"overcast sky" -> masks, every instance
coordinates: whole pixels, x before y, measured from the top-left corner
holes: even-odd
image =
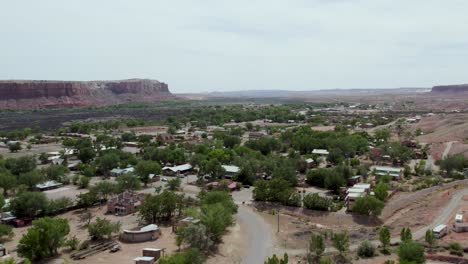
[[[306,90],[336,88],[423,87],[439,84],[468,83],[468,0],[214,0],[29,0],[4,0],[0,5],[0,79],[43,79],[84,80],[138,78],[150,78],[167,82],[172,92],[192,92],[261,89],[277,89]]]

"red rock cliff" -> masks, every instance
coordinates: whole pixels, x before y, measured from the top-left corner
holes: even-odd
[[[438,86],[434,86],[432,89],[432,93],[444,93],[448,94],[461,93],[468,93],[468,84],[464,84],[462,85],[452,85]]]
[[[76,106],[99,105],[107,105],[135,101],[157,101],[174,99],[174,96],[169,92],[167,84],[155,80],[139,79],[129,79],[131,80],[113,81],[88,81],[84,82],[68,81],[0,81],[0,108],[31,108],[56,107]]]

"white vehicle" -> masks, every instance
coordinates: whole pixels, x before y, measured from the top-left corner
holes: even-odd
[[[167,182],[168,180],[168,179],[164,177],[163,176],[162,181]]]

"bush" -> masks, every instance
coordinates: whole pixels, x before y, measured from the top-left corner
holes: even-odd
[[[459,243],[455,242],[454,242],[449,244],[449,250],[450,254],[459,256],[463,256],[463,249],[462,247]]]
[[[332,200],[326,197],[321,197],[318,193],[314,193],[312,194],[308,194],[303,198],[304,207],[308,209],[320,210],[324,211],[328,211],[329,207],[331,207],[332,203]]]
[[[366,240],[362,242],[358,248],[358,249],[357,253],[359,257],[365,258],[369,258],[374,257],[375,253],[375,248],[373,244],[370,241]]]
[[[424,251],[424,247],[419,243],[415,241],[409,240],[408,241],[401,243],[398,250],[398,254],[400,263],[409,263],[420,264],[425,263]]]

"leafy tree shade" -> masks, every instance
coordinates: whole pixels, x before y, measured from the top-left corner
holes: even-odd
[[[309,243],[309,251],[311,255],[309,258],[309,262],[313,262],[314,261],[319,260],[325,251],[325,244],[323,236],[319,234],[312,234]]]
[[[220,239],[226,228],[233,223],[233,217],[232,213],[229,209],[224,207],[220,202],[215,204],[206,205],[202,206],[202,210],[201,223],[207,227],[207,232],[212,240],[219,242]]]
[[[145,199],[139,209],[140,218],[148,223],[154,223],[159,220],[170,220],[174,216],[176,212],[180,212],[183,208],[183,197],[174,193],[170,191],[164,190],[161,194],[149,196]]]
[[[388,246],[390,245],[391,235],[389,230],[388,227],[384,226],[382,226],[379,231],[379,241],[381,242],[384,252],[387,252],[388,250]]]
[[[432,249],[435,245],[436,241],[435,236],[433,230],[429,229],[426,232],[425,237],[425,241],[429,246]]]
[[[119,156],[115,153],[107,153],[102,156],[98,158],[96,162],[98,164],[97,168],[100,173],[108,177],[110,170],[119,166],[119,160],[120,160]]]
[[[34,261],[40,260],[49,257],[55,256],[59,247],[62,246],[65,240],[65,236],[69,234],[70,228],[67,220],[59,218],[41,218],[32,222],[32,226],[21,239],[18,245],[18,254]]]
[[[288,255],[285,253],[283,257],[284,258],[278,258],[275,254],[271,257],[267,259],[264,263],[265,264],[288,264]]]
[[[119,176],[117,179],[117,183],[118,189],[120,192],[127,191],[132,191],[139,190],[141,187],[141,183],[140,179],[136,176],[132,174],[124,174],[126,175]]]
[[[178,177],[174,177],[176,178],[171,179],[167,182],[167,186],[169,190],[174,191],[175,191],[180,187],[181,183],[181,179]]]
[[[120,229],[120,223],[113,223],[107,219],[103,219],[98,217],[99,218],[96,218],[95,222],[88,225],[88,231],[91,238],[96,240],[109,239],[110,239],[112,234],[114,233],[118,233]]]
[[[412,233],[409,227],[407,228],[403,228],[400,233],[400,240],[403,242],[411,241],[412,239]]]
[[[177,235],[179,239],[183,242],[187,243],[191,248],[195,248],[203,251],[207,251],[214,250],[215,243],[208,235],[208,230],[206,226],[202,224],[190,224],[180,230],[178,230]]]
[[[5,197],[8,196],[8,191],[11,190],[16,187],[17,183],[16,177],[7,171],[0,173],[0,186],[3,190],[3,194]]]
[[[289,182],[281,178],[275,178],[269,181],[263,180],[257,180],[255,184],[255,188],[253,191],[253,196],[255,200],[262,201],[278,202],[286,204],[291,196],[294,192],[294,189],[291,187]]]
[[[388,184],[381,182],[376,185],[374,189],[375,197],[381,201],[385,201],[388,196]]]
[[[12,143],[8,144],[8,148],[10,151],[11,152],[17,152],[22,149],[21,144],[20,142],[14,142],[16,143]]]
[[[400,263],[409,263],[420,264],[425,263],[424,251],[424,247],[419,243],[415,241],[410,240],[404,242],[400,244],[398,251],[398,255]]]
[[[11,171],[14,175],[19,175],[23,173],[29,172],[35,169],[36,167],[36,160],[34,156],[22,156],[24,157],[14,158],[10,158],[6,159],[5,163],[5,167]]]
[[[340,233],[335,233],[332,235],[332,239],[333,245],[339,252],[342,256],[349,248],[349,237],[347,233],[346,232],[342,232]]]
[[[441,169],[445,170],[449,175],[454,171],[462,171],[466,165],[467,167],[468,165],[468,160],[466,160],[463,154],[460,154],[456,155],[448,156],[440,162],[440,165]]]
[[[145,186],[148,184],[149,180],[149,175],[152,174],[156,174],[154,175],[161,174],[161,171],[162,172],[160,164],[157,162],[149,160],[143,160],[139,161],[135,168],[136,173],[144,184]]]
[[[4,241],[3,240],[5,236],[10,238],[14,236],[13,230],[11,225],[0,224],[0,241]]]
[[[85,147],[80,149],[79,148],[78,159],[80,159],[83,163],[87,163],[91,161],[95,158],[96,154],[93,148],[91,147]]]
[[[358,214],[367,215],[379,216],[381,213],[384,206],[384,203],[378,199],[374,197],[370,196],[367,196],[359,198],[353,203],[352,210]]]
[[[332,201],[331,199],[326,197],[322,197],[317,193],[312,193],[314,194],[309,193],[304,197],[303,202],[305,208],[310,209],[325,211],[328,211],[329,207],[333,206],[332,205]]]
[[[48,201],[44,193],[36,192],[23,192],[18,195],[13,199],[11,200],[10,204],[10,208],[14,215],[18,217],[34,217],[41,213],[46,212],[48,208]]]
[[[204,263],[204,258],[200,251],[196,249],[189,249],[185,251],[180,253],[177,253],[168,257],[160,259],[159,264],[200,264]]]
[[[18,183],[24,185],[26,185],[31,191],[35,186],[36,184],[44,182],[46,179],[44,175],[41,171],[37,170],[33,170],[28,172],[20,174],[20,176],[18,178]]]

